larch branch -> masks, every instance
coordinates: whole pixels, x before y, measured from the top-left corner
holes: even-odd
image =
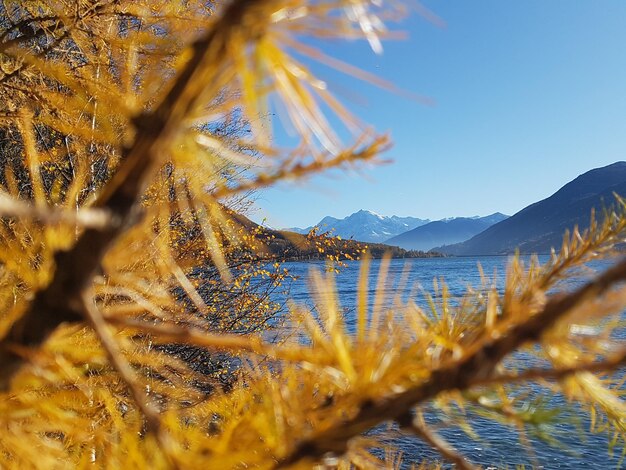
[[[82,321],[84,315],[81,297],[83,292],[90,287],[105,255],[114,242],[124,233],[137,217],[140,210],[140,196],[158,165],[165,150],[184,124],[185,119],[198,103],[202,90],[211,85],[228,59],[227,47],[232,35],[244,31],[249,39],[258,38],[264,33],[256,28],[244,27],[250,23],[263,25],[267,23],[254,15],[271,13],[262,8],[267,1],[239,0],[231,4],[209,32],[193,44],[191,57],[158,107],[152,112],[135,117],[133,121],[138,133],[132,146],[123,152],[122,163],[110,182],[106,185],[95,206],[107,210],[118,223],[109,225],[103,229],[87,228],[69,251],[58,252],[55,256],[56,269],[51,282],[47,287],[37,292],[27,311],[12,327],[0,344],[0,389],[7,389],[14,374],[23,363],[23,358],[11,349],[11,344],[28,347],[38,347],[61,323]]]
[[[491,333],[479,342],[461,359],[434,370],[425,382],[387,399],[375,402],[368,400],[364,402],[354,416],[325,431],[304,440],[276,466],[282,468],[293,465],[305,459],[316,459],[328,452],[344,453],[348,440],[366,431],[383,422],[397,419],[418,404],[435,397],[445,391],[466,389],[491,377],[496,366],[502,359],[522,345],[540,339],[543,333],[574,308],[586,300],[601,295],[616,283],[626,281],[626,258],[572,293],[553,296],[542,310],[520,323],[514,324],[495,338]]]

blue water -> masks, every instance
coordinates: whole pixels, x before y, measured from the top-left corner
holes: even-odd
[[[616,449],[615,455],[610,456],[608,450],[608,437],[604,434],[592,434],[588,432],[589,426],[588,415],[574,405],[567,404],[561,396],[549,396],[547,408],[563,410],[559,418],[560,424],[553,425],[545,431],[560,442],[559,448],[552,446],[528,433],[531,450],[521,444],[517,433],[510,428],[477,416],[471,419],[473,430],[479,435],[479,439],[470,438],[461,429],[445,426],[438,428],[438,433],[475,464],[496,468],[511,467],[522,464],[535,468],[584,468],[593,469],[620,468],[621,449]],[[404,297],[413,291],[419,304],[424,305],[424,296],[419,294],[423,290],[433,293],[433,279],[444,279],[453,298],[460,298],[469,286],[480,287],[481,279],[477,264],[481,265],[486,276],[494,280],[500,290],[503,286],[507,261],[507,257],[465,257],[461,258],[445,258],[394,260],[390,263],[385,291],[389,299],[396,293],[398,284],[404,271],[408,274]],[[335,275],[339,301],[344,309],[346,327],[352,332],[355,328],[355,316],[356,290],[360,266],[359,262],[349,262]],[[386,433],[403,454],[403,466],[421,462],[425,459],[442,460],[438,453],[422,443],[417,438],[407,437],[389,428]],[[321,262],[293,262],[285,265],[296,278],[291,288],[290,298],[298,303],[314,306],[310,291],[309,275],[311,268],[324,270],[325,264]],[[373,299],[381,260],[372,260],[368,286]],[[435,410],[426,419],[434,425],[442,424]],[[609,265],[608,261],[594,263],[591,267],[599,270]],[[571,288],[585,281],[582,277],[569,283],[565,288]],[[530,391],[537,392],[537,386]]]

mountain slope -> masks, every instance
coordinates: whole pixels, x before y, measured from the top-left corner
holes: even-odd
[[[428,219],[422,219],[410,217],[386,216],[382,216],[366,210],[360,210],[343,219],[339,219],[328,216],[322,219],[316,226],[320,228],[322,232],[332,231],[333,235],[348,239],[352,238],[364,242],[374,242],[378,243],[383,242],[389,238],[430,222]],[[285,229],[297,233],[306,234],[314,227],[312,226],[305,229],[293,228]]]
[[[577,177],[548,198],[528,206],[509,218],[496,224],[467,241],[455,245],[435,248],[436,251],[457,255],[484,255],[513,253],[517,247],[523,253],[548,253],[551,247],[560,247],[565,229],[571,229],[577,225],[581,230],[588,227],[592,207],[598,212],[614,203],[614,192],[626,197],[626,162],[618,162],[605,167],[594,169]]]
[[[488,216],[482,217],[474,217],[470,218],[462,217],[431,222],[391,238],[384,242],[389,245],[401,247],[405,249],[428,250],[441,245],[448,245],[467,240],[473,236],[483,231],[494,224],[506,219],[509,216],[499,213],[495,213]]]

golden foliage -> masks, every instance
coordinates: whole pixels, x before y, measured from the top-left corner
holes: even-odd
[[[225,5],[201,1],[5,1],[0,8],[0,97],[2,165],[0,201],[0,328],[1,332],[0,466],[7,467],[147,467],[154,468],[305,467],[317,463],[338,468],[399,466],[399,456],[388,451],[384,462],[370,450],[387,447],[378,434],[364,434],[384,422],[396,422],[401,431],[414,434],[460,467],[472,467],[423,417],[432,411],[472,434],[469,413],[477,413],[520,430],[542,431],[552,417],[524,395],[527,382],[539,382],[547,393],[560,393],[591,412],[594,431],[608,431],[614,444],[624,447],[626,415],[622,382],[626,350],[621,335],[626,261],[621,261],[575,290],[562,284],[621,242],[626,222],[624,203],[583,234],[574,231],[546,265],[512,259],[502,293],[488,280],[461,299],[451,299],[445,283],[437,283],[427,311],[402,295],[403,285],[386,298],[388,260],[382,263],[374,298],[368,297],[368,263],[365,259],[358,289],[356,333],[348,333],[331,272],[313,274],[317,312],[290,305],[291,337],[269,340],[264,328],[277,310],[269,294],[289,277],[280,265],[269,267],[253,255],[258,241],[229,210],[246,191],[334,167],[372,160],[388,142],[364,130],[293,53],[307,56],[366,79],[372,78],[310,47],[307,38],[364,37],[378,53],[384,20],[403,9],[367,1],[237,0]],[[278,100],[301,142],[292,152],[272,144],[268,99]],[[206,373],[181,352],[225,353],[238,363],[236,382],[223,377],[233,372],[226,363]],[[343,149],[323,112],[327,107],[356,132],[355,143]],[[437,463],[424,462],[419,468],[438,467]],[[263,278],[269,290],[256,289]]]

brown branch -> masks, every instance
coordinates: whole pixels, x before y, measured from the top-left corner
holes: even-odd
[[[233,35],[244,33],[250,39],[259,38],[264,32],[257,26],[268,23],[258,16],[271,14],[263,1],[239,0],[232,3],[208,34],[194,43],[190,59],[159,106],[151,113],[138,116],[133,120],[137,129],[136,138],[132,146],[123,152],[122,164],[97,201],[96,207],[107,209],[118,223],[109,225],[104,229],[87,228],[69,251],[58,252],[55,257],[56,268],[51,283],[45,288],[37,292],[28,310],[12,327],[0,344],[0,389],[6,390],[13,375],[23,363],[23,358],[14,352],[10,344],[28,347],[38,347],[61,323],[81,321],[83,317],[82,292],[91,286],[94,277],[100,268],[103,257],[111,246],[136,219],[140,210],[140,197],[147,183],[157,168],[162,156],[190,113],[197,105],[202,90],[211,85],[218,79],[223,65],[228,59],[227,47]]]
[[[401,429],[409,431],[413,433],[434,449],[438,451],[444,459],[454,464],[458,469],[465,470],[477,470],[478,468],[469,462],[464,456],[459,453],[444,439],[426,425],[421,416],[417,416],[408,423],[408,426],[402,426]]]
[[[281,468],[293,465],[305,459],[316,459],[328,452],[344,453],[348,440],[363,433],[382,422],[394,420],[406,413],[416,405],[434,397],[445,391],[466,389],[491,377],[495,366],[507,355],[525,343],[538,340],[544,332],[573,308],[586,300],[600,295],[617,283],[626,280],[626,259],[623,260],[574,292],[564,295],[553,296],[542,310],[521,323],[511,325],[497,335],[491,333],[480,341],[462,358],[434,370],[425,382],[392,397],[375,402],[368,400],[361,404],[358,411],[353,417],[303,441],[276,466]]]

